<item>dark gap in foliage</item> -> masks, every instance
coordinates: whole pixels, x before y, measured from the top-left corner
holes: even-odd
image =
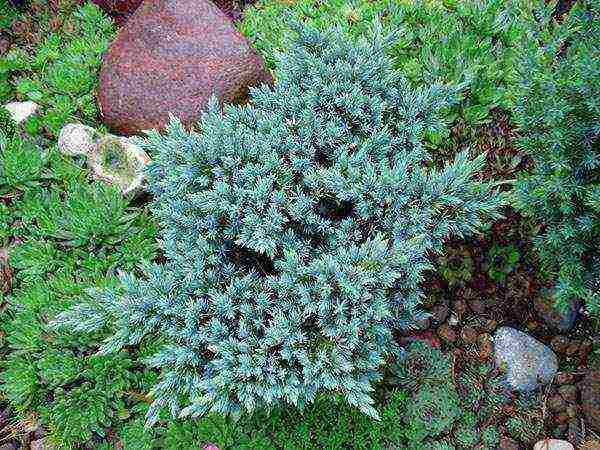
[[[332,163],[328,154],[324,152],[322,148],[318,148],[314,155],[315,161],[318,165],[323,167],[328,168],[332,166]]]
[[[322,235],[315,233],[311,233],[306,230],[301,223],[295,220],[288,218],[286,226],[304,239],[305,239],[310,248],[320,248],[324,243]]]
[[[559,21],[570,11],[572,7],[576,2],[576,0],[558,0],[553,13],[553,17]]]
[[[134,208],[140,208],[144,207],[148,205],[152,202],[153,198],[152,194],[145,191],[142,191],[137,195],[133,197],[130,203],[130,206]]]
[[[241,267],[248,272],[254,271],[258,273],[262,276],[273,276],[278,274],[278,272],[275,268],[273,262],[270,258],[251,249],[238,245],[234,243],[230,243],[227,251],[229,258],[236,266]]]
[[[331,198],[324,198],[319,201],[315,207],[315,212],[324,218],[335,221],[340,221],[349,218],[352,214],[354,210],[353,205],[350,201],[341,201]]]

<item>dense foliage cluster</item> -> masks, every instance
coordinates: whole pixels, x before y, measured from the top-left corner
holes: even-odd
[[[17,128],[17,125],[11,115],[9,111],[4,107],[0,106],[0,132],[4,134],[4,136],[8,138],[12,138],[16,132]]]
[[[342,0],[301,0],[293,2],[282,0],[260,0],[246,11],[240,30],[249,38],[271,66],[275,65],[274,55],[290,48],[292,23],[297,20],[323,31],[335,26],[341,27],[354,38],[366,35],[369,25],[375,17],[380,17],[385,30],[400,32],[388,50],[394,65],[402,71],[413,85],[426,85],[437,82],[460,84],[463,89],[461,102],[448,111],[448,118],[452,121],[457,120],[471,127],[490,118],[490,110],[496,107],[508,108],[510,104],[507,94],[508,82],[515,68],[519,41],[525,32],[518,16],[533,5],[531,1],[507,2],[503,0],[466,0],[445,2],[421,0],[401,2],[390,0],[373,1],[367,0],[350,1]],[[447,134],[430,136],[432,143],[440,147],[452,146]]]
[[[115,285],[114,271],[119,268],[133,270],[141,260],[153,258],[155,253],[154,227],[145,213],[132,214],[118,191],[99,184],[89,184],[85,171],[71,160],[60,156],[55,150],[39,147],[28,138],[23,138],[18,134],[9,140],[0,129],[0,196],[4,201],[0,202],[0,248],[7,251],[10,268],[16,272],[7,293],[0,291],[0,399],[6,400],[23,421],[33,413],[41,420],[55,448],[72,448],[105,435],[106,427],[118,426],[123,417],[133,414],[140,403],[130,392],[142,392],[150,388],[157,377],[141,365],[135,353],[127,352],[106,356],[94,356],[103,334],[84,336],[66,332],[54,333],[49,326],[50,319],[71,306],[91,286]]]
[[[115,30],[114,24],[102,14],[100,10],[91,3],[75,9],[74,5],[62,8],[57,16],[50,15],[51,9],[48,5],[39,4],[38,8],[47,10],[45,16],[36,18],[37,22],[28,26],[39,28],[39,41],[25,46],[14,46],[0,58],[0,103],[10,100],[33,100],[41,106],[40,113],[30,119],[25,127],[32,133],[47,132],[56,136],[64,124],[77,118],[83,121],[92,122],[99,113],[94,97],[102,55],[106,50]]]
[[[517,191],[520,209],[541,227],[536,243],[541,261],[556,283],[556,296],[559,306],[565,307],[575,299],[584,299],[591,314],[600,314],[600,103],[600,7],[597,2],[584,2],[577,5],[565,22],[559,25],[547,20],[532,23],[528,42],[529,46],[521,65],[521,83],[514,118],[520,129],[520,146],[532,157],[534,164],[533,172],[521,178]]]
[[[466,236],[495,216],[504,199],[491,184],[473,179],[482,159],[469,161],[464,153],[441,171],[424,169],[427,155],[420,140],[424,132],[441,127],[437,115],[453,91],[438,84],[415,90],[391,66],[385,51],[387,42],[378,29],[370,39],[351,44],[343,34],[299,30],[298,42],[282,60],[275,90],[265,87],[253,91],[253,103],[245,107],[228,107],[222,114],[214,103],[200,124],[201,133],[188,133],[175,121],[164,136],[152,132],[144,146],[157,155],[150,172],[155,201],[154,212],[161,222],[167,264],[148,266],[144,277],[122,276],[123,292],[105,291],[60,316],[58,322],[80,331],[94,331],[113,324],[116,332],[103,347],[105,353],[157,337],[166,344],[150,361],[162,370],[162,378],[153,391],[155,401],[150,422],[164,406],[174,413],[200,415],[210,411],[234,413],[285,403],[302,406],[311,403],[320,391],[338,394],[370,416],[377,416],[370,393],[386,360],[396,352],[392,330],[410,326],[418,315],[422,274],[428,266],[428,252],[441,250],[442,240],[452,235]]]
[[[450,355],[418,343],[402,351],[396,345],[397,329],[409,327],[420,317],[420,278],[447,236],[467,236],[496,217],[503,199],[490,184],[473,180],[491,176],[462,152],[446,167],[439,166],[468,144],[481,154],[486,138],[510,140],[512,133],[500,136],[493,129],[509,127],[512,113],[522,133],[521,147],[533,158],[532,171],[521,176],[516,191],[521,211],[532,219],[509,225],[508,233],[488,233],[477,240],[495,243],[477,256],[461,249],[478,245],[465,241],[451,252],[439,253],[439,275],[472,306],[466,279],[480,284],[482,272],[491,280],[513,283],[517,264],[536,269],[529,252],[532,222],[539,231],[535,245],[562,306],[574,297],[585,298],[588,310],[600,317],[597,282],[600,278],[598,181],[599,6],[584,0],[557,25],[551,18],[553,5],[531,14],[532,0],[296,0],[261,0],[249,8],[239,26],[278,74],[276,91],[256,90],[250,106],[219,111],[214,105],[193,134],[174,122],[165,135],[151,134],[142,145],[156,159],[149,175],[155,200],[152,207],[163,231],[160,253],[155,239],[157,224],[142,204],[132,204],[116,190],[90,180],[82,160],[60,155],[55,148],[57,131],[68,120],[100,126],[94,96],[101,56],[117,29],[95,6],[76,0],[32,0],[21,10],[0,0],[0,78],[0,423],[0,446],[30,425],[43,427],[45,445],[60,449],[196,449],[212,441],[222,450],[355,448],[365,450],[494,448],[508,435],[530,448],[550,422],[538,398],[507,393],[492,362],[466,343]],[[17,126],[1,104],[32,99],[41,105],[39,113]],[[298,30],[296,20],[324,32],[335,26],[347,33],[343,37]],[[372,38],[370,26],[377,17],[392,36]],[[505,298],[483,288],[477,297],[486,302]],[[184,413],[203,418],[169,419],[184,406]],[[426,300],[431,306],[443,288],[435,287]],[[587,367],[599,366],[598,346]],[[146,429],[145,414],[157,425]],[[453,124],[452,134],[439,118]],[[14,416],[5,421],[6,406]]]

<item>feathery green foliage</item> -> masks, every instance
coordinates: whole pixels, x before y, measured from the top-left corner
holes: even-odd
[[[439,1],[419,0],[400,1],[390,0],[300,0],[291,2],[286,0],[262,0],[247,9],[239,28],[265,58],[270,67],[274,67],[277,52],[286,51],[291,45],[291,21],[302,21],[322,31],[338,25],[354,38],[367,35],[369,23],[376,17],[380,17],[385,29],[398,32],[397,38],[388,49],[394,65],[402,71],[413,85],[426,86],[436,82],[460,84],[464,89],[460,103],[448,111],[449,121],[459,120],[470,128],[489,119],[490,110],[497,107],[509,108],[511,104],[506,92],[518,53],[518,43],[524,32],[518,16],[533,2],[528,1],[482,0]],[[429,135],[432,144],[441,147],[457,147],[449,141],[447,133]]]
[[[75,119],[90,123],[97,117],[98,110],[94,97],[94,91],[97,86],[101,59],[116,31],[114,25],[95,5],[88,3],[78,8],[70,7],[62,19],[64,23],[61,29],[44,33],[41,42],[30,48],[14,46],[9,52],[0,59],[0,103],[9,100],[33,100],[41,106],[39,113],[25,122],[24,127],[34,133],[45,131],[56,136],[64,124]],[[49,27],[48,23],[55,17],[42,16],[32,18],[42,27]]]
[[[142,210],[131,216],[126,202],[116,190],[103,185],[89,184],[84,171],[70,160],[51,149],[38,147],[29,137],[16,135],[11,141],[0,137],[0,193],[11,199],[3,205],[1,245],[6,246],[10,266],[14,271],[13,287],[0,304],[0,335],[6,337],[0,343],[10,351],[2,360],[0,367],[0,392],[14,410],[23,417],[32,412],[37,413],[56,448],[74,448],[103,435],[106,428],[117,424],[125,414],[139,403],[129,392],[147,390],[155,380],[154,374],[141,366],[133,354],[126,351],[107,356],[93,356],[103,336],[102,332],[84,336],[63,331],[55,334],[48,324],[53,317],[71,306],[91,287],[115,284],[114,272],[118,269],[134,270],[143,259],[150,260],[155,254],[154,227]]]
[[[394,329],[410,327],[419,316],[420,284],[431,251],[440,251],[445,237],[468,235],[496,216],[505,198],[489,183],[475,181],[473,175],[481,166],[481,158],[470,162],[464,153],[442,170],[422,168],[428,157],[420,140],[425,132],[442,128],[438,116],[452,92],[438,84],[414,90],[392,66],[384,51],[390,40],[376,31],[371,39],[352,44],[343,34],[300,29],[297,44],[281,61],[276,89],[254,89],[252,106],[227,108],[222,114],[214,101],[201,123],[201,133],[188,133],[175,120],[164,135],[151,133],[144,146],[157,157],[149,170],[155,200],[154,211],[162,226],[166,265],[147,265],[144,278],[123,274],[121,290],[100,292],[58,317],[57,325],[89,333],[113,325],[115,334],[105,342],[103,352],[108,353],[158,336],[167,343],[149,362],[163,372],[152,392],[155,402],[147,417],[152,424],[162,408],[183,416],[198,416],[211,412],[238,414],[261,408],[289,404],[302,407],[313,402],[318,393],[335,393],[370,416],[377,417],[371,393],[387,360],[399,351],[391,335]]]
[[[514,93],[518,100],[515,112],[515,120],[520,130],[520,145],[534,161],[534,169],[520,179],[517,191],[520,210],[541,226],[535,242],[542,264],[555,281],[558,307],[565,307],[577,299],[584,299],[589,313],[600,315],[600,102],[600,5],[592,0],[577,3],[563,23],[557,24],[550,19],[551,5],[538,15],[538,21],[531,19],[526,49],[520,65],[520,88]]]
[[[0,105],[0,133],[4,138],[9,139],[13,137],[17,130],[17,126],[11,115],[7,109]],[[2,137],[0,136],[0,140]]]

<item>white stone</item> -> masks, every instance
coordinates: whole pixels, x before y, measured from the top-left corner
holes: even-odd
[[[96,178],[101,180],[110,184],[118,185],[124,195],[141,191],[145,180],[145,167],[150,161],[148,155],[137,145],[128,138],[110,135],[106,135],[98,139],[88,156],[88,165]]]
[[[61,131],[58,138],[58,148],[61,153],[73,156],[89,154],[93,149],[100,135],[94,128],[81,124],[72,123],[64,126]]]
[[[13,102],[9,103],[4,106],[8,111],[11,115],[12,119],[18,124],[22,123],[29,117],[35,113],[39,107],[39,105],[32,101],[27,101],[23,102]]]
[[[553,439],[545,439],[545,440],[537,442],[534,447],[534,450],[574,450],[574,446],[568,442],[563,440]]]
[[[95,178],[107,183],[117,185],[124,195],[138,192],[143,189],[145,178],[144,168],[151,161],[147,154],[129,138],[107,134],[103,135],[93,128],[85,125],[72,123],[65,125],[58,136],[58,148],[61,153],[69,155],[87,155],[87,163]]]

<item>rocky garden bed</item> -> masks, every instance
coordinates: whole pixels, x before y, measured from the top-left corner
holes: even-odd
[[[33,449],[584,449],[600,449],[600,131],[600,53],[600,10],[594,1],[543,3],[529,1],[261,0],[255,3],[199,0],[41,0],[0,2],[0,132],[0,450]]]

